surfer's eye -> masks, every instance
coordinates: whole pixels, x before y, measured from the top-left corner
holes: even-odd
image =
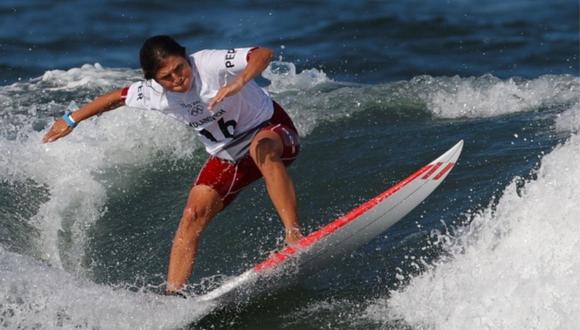
[[[174,76],[176,77],[180,76],[183,68],[183,63],[179,64],[172,70],[169,73],[165,74],[164,74],[158,79],[166,81],[170,81],[174,80]]]

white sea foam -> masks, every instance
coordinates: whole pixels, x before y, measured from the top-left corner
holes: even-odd
[[[183,328],[201,317],[214,307],[211,303],[204,303],[173,297],[167,297],[145,292],[136,292],[99,285],[81,278],[75,277],[66,272],[40,263],[30,258],[21,256],[0,249],[0,327],[11,329],[50,329],[54,328],[73,329],[170,329]]]
[[[33,180],[47,188],[49,196],[29,222],[40,234],[38,240],[27,243],[36,246],[35,258],[47,262],[41,263],[29,258],[0,250],[0,316],[0,325],[9,328],[49,328],[154,329],[183,327],[207,312],[212,307],[144,293],[139,294],[92,283],[87,278],[83,260],[86,251],[87,231],[101,216],[107,201],[107,190],[98,177],[104,170],[120,166],[144,166],[160,154],[173,158],[190,157],[199,147],[191,130],[183,124],[154,112],[148,112],[124,107],[81,123],[69,136],[50,144],[41,144],[42,133],[34,129],[33,121],[50,115],[47,110],[54,109],[60,112],[68,105],[68,101],[57,98],[60,92],[85,90],[78,103],[86,102],[85,95],[123,86],[132,72],[119,73],[115,70],[106,70],[97,65],[63,71],[50,71],[35,81],[8,86],[0,90],[3,102],[3,114],[7,120],[1,126],[11,125],[10,130],[16,130],[17,134],[3,136],[0,140],[0,179],[14,181]],[[35,108],[33,116],[27,108],[31,106]],[[57,99],[44,96],[47,91]],[[68,237],[63,243],[62,236],[64,231]],[[35,103],[34,98],[46,103]]]
[[[315,69],[307,69],[298,73],[295,64],[289,62],[275,61],[262,74],[264,78],[268,79],[271,83],[268,87],[268,92],[277,93],[292,91],[304,91],[324,83],[332,82],[323,71]]]
[[[415,84],[424,88],[418,95],[426,104],[428,108],[435,116],[445,118],[473,118],[490,117],[512,113],[528,111],[535,111],[542,107],[555,104],[572,103],[578,103],[580,95],[580,78],[571,76],[543,76],[532,80],[512,79],[503,80],[489,75],[478,77],[461,78],[457,76],[448,78],[435,78],[427,76],[415,78],[409,84]]]
[[[19,131],[15,139],[0,139],[0,178],[23,181],[30,179],[46,186],[50,194],[49,201],[41,205],[40,209],[30,222],[39,231],[41,239],[35,243],[40,257],[57,267],[63,267],[72,272],[82,272],[81,261],[84,255],[86,231],[100,216],[106,201],[105,187],[95,177],[102,170],[128,164],[136,166],[146,164],[159,153],[164,153],[176,158],[189,157],[198,147],[193,134],[185,125],[156,113],[136,110],[125,107],[81,123],[69,136],[50,144],[41,144],[42,132],[35,131],[30,123],[24,119],[15,124]],[[56,89],[67,89],[76,87],[80,70],[88,83],[95,85],[90,88],[103,87],[99,82],[104,80],[107,89],[111,87],[111,72],[98,67],[84,66],[79,69],[47,72],[41,79],[26,85],[10,86],[1,92],[19,99],[10,103],[11,109],[4,113],[9,117],[14,113],[25,112],[20,103],[27,103],[28,98],[38,97],[39,93],[44,93],[45,83]],[[72,243],[64,251],[59,242],[59,234],[62,230],[68,232]],[[26,89],[26,93],[18,94],[18,88]],[[39,112],[38,117],[47,116]]]
[[[555,123],[555,127],[556,131],[561,132],[569,132],[576,133],[580,131],[580,101],[573,107],[558,115]]]
[[[566,75],[547,75],[529,80],[517,78],[501,79],[488,74],[478,77],[442,77],[420,76],[407,81],[377,85],[366,85],[342,83],[331,80],[323,71],[313,69],[297,72],[295,64],[277,61],[263,74],[271,83],[267,90],[275,95],[276,99],[284,104],[296,123],[302,135],[307,135],[322,121],[330,121],[349,116],[356,112],[370,108],[381,108],[385,111],[399,111],[411,108],[422,108],[437,118],[484,118],[522,112],[537,111],[562,105],[570,105],[580,102],[580,78]]]
[[[365,103],[374,103],[376,94],[372,92],[372,87],[355,84],[337,82],[327,77],[326,73],[317,69],[308,69],[298,72],[294,64],[286,62],[273,62],[263,74],[264,77],[270,80],[271,84],[267,87],[267,91],[274,95],[274,99],[282,104],[293,120],[301,136],[310,134],[321,122],[335,120],[346,117],[365,108]]]
[[[93,65],[86,64],[78,68],[72,68],[68,70],[54,70],[48,71],[41,77],[37,79],[55,86],[47,89],[49,91],[75,90],[81,87],[97,88],[102,89],[112,89],[118,87],[118,82],[128,80],[128,70],[118,69],[105,69],[98,62]],[[134,71],[130,76],[136,76]]]
[[[451,257],[436,263],[429,271],[412,279],[408,285],[399,291],[392,292],[390,297],[378,300],[366,310],[364,317],[385,324],[399,320],[419,329],[575,329],[580,323],[580,258],[576,257],[580,246],[580,153],[580,136],[574,135],[563,145],[558,147],[543,158],[535,180],[526,183],[524,188],[519,190],[515,182],[507,187],[497,205],[474,216],[470,224],[452,236],[443,235],[439,237],[445,243]],[[577,111],[577,105],[570,111]]]

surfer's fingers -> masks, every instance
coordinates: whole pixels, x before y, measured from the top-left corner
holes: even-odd
[[[44,143],[48,142],[52,142],[56,140],[69,134],[72,130],[63,120],[59,119],[53,125],[50,129],[48,133],[44,136],[43,141]]]
[[[226,87],[221,88],[218,92],[212,99],[209,103],[208,105],[208,109],[211,110],[212,110],[214,106],[223,101],[223,99],[227,96],[227,92]]]
[[[55,136],[57,133],[54,129],[54,125],[44,136],[42,140],[44,144],[45,143],[54,141]]]
[[[221,88],[208,104],[208,109],[210,110],[217,104],[221,102],[227,97],[231,96],[237,93],[243,88],[244,84],[245,83],[239,79],[232,83],[228,84]]]

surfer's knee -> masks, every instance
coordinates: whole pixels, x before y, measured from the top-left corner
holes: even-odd
[[[269,137],[265,137],[258,139],[252,144],[251,151],[251,156],[254,161],[259,168],[265,167],[277,162],[280,161],[280,155],[282,151],[282,147],[280,142],[273,138]]]
[[[187,232],[201,232],[218,212],[221,208],[222,203],[218,194],[210,188],[202,187],[194,187],[191,192],[186,206],[185,206],[180,223],[180,227]]]
[[[212,213],[210,207],[206,205],[187,205],[184,209],[180,225],[184,227],[185,230],[190,231],[190,230],[201,231],[208,224],[211,219]]]
[[[182,222],[186,223],[184,224],[189,224],[200,223],[204,216],[203,215],[205,212],[196,206],[194,205],[189,205],[184,208],[182,218]]]

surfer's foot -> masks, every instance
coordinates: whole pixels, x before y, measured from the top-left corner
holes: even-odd
[[[170,296],[176,296],[185,299],[187,299],[187,296],[183,293],[179,291],[174,291],[166,290],[165,293],[165,295]]]
[[[292,245],[296,243],[301,239],[303,238],[303,236],[298,228],[293,228],[289,230],[286,230],[286,235],[285,240],[288,245]]]

